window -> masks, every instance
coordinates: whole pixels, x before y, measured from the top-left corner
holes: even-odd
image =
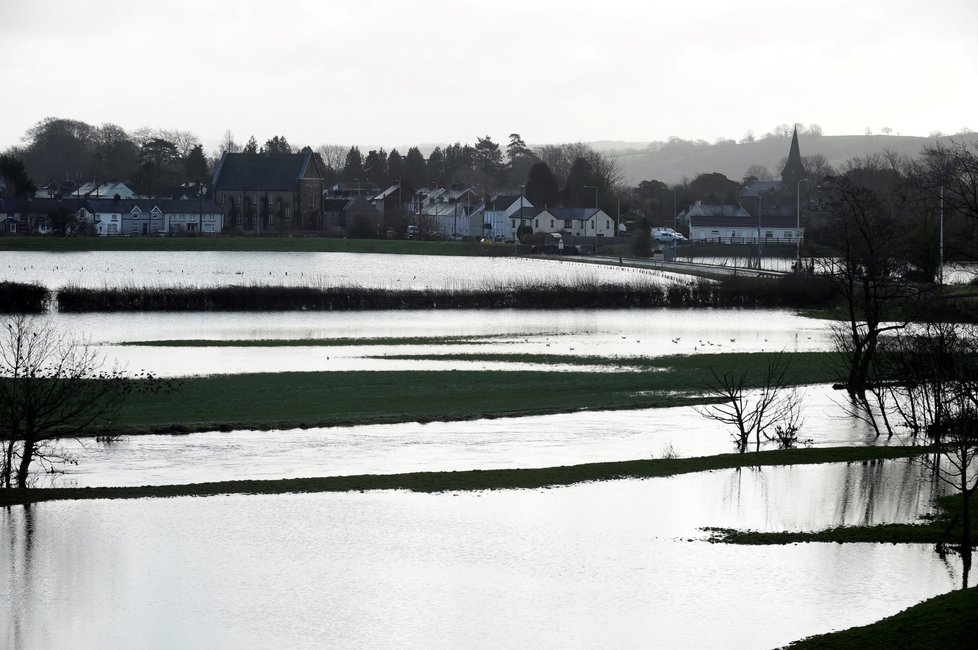
[[[611,221],[609,220],[607,220],[606,225],[606,229],[611,230],[612,228]]]
[[[550,227],[551,229],[554,228],[554,220],[552,219],[550,219]]]
[[[534,226],[535,228],[539,228],[539,219],[535,219],[534,222]]]
[[[766,231],[765,233],[765,237],[768,239],[773,239],[774,237],[774,235],[773,231]]]

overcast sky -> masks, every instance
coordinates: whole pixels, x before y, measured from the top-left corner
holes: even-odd
[[[759,135],[783,123],[819,123],[826,134],[855,134],[887,127],[908,136],[978,127],[978,0],[825,0],[802,3],[789,0],[409,0],[168,0],[161,2],[106,0],[0,0],[0,151],[20,142],[25,130],[48,115],[99,124],[113,122],[130,131],[145,126],[193,131],[211,151],[228,128],[242,144],[252,134],[260,143],[278,133],[295,145],[345,144],[395,146],[457,141],[473,143],[486,134],[502,144],[515,131],[531,144],[583,141],[741,138],[749,128]]]

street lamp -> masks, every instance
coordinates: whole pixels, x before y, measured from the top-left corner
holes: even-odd
[[[518,254],[520,233],[523,229],[523,211],[524,201],[525,185],[520,185],[520,204],[519,211],[520,223],[519,227],[514,235],[514,254]]]
[[[808,178],[803,178],[798,181],[796,189],[796,273],[801,273],[801,261],[800,244],[801,240],[800,219],[800,187],[802,183],[810,182]]]
[[[594,223],[594,234],[595,238],[594,255],[597,255],[598,243],[597,221],[598,203],[598,186],[583,186],[583,188],[590,188],[594,190],[594,204],[595,212],[593,213]],[[586,234],[586,221],[585,224],[585,236]]]
[[[937,262],[937,284],[944,284],[944,182],[942,178],[941,183],[941,235],[938,261]]]
[[[757,242],[758,257],[757,262],[757,268],[760,269],[761,265],[762,252],[761,237],[761,223],[762,207],[763,191],[759,191],[758,196],[758,213]]]

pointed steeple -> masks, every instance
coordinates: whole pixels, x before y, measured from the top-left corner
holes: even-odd
[[[805,177],[805,170],[801,158],[798,138],[797,127],[794,128],[789,152],[785,166],[781,174],[782,181],[784,189],[792,194],[795,193],[797,184],[801,179]]]

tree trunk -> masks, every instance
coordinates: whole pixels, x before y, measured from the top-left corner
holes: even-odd
[[[29,467],[33,459],[34,451],[34,442],[25,439],[21,458],[17,474],[17,488],[26,488],[28,475],[29,471]]]

